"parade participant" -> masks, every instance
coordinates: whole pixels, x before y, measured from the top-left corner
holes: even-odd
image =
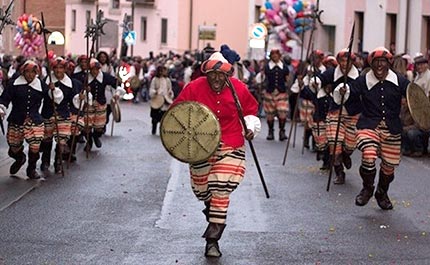
[[[339,103],[342,92],[345,96],[345,100],[349,100],[349,98],[361,98],[363,110],[357,123],[357,147],[362,153],[361,165],[359,171],[361,177],[363,181],[363,188],[357,196],[355,202],[359,206],[363,206],[367,204],[374,192],[374,181],[376,174],[376,160],[379,156],[381,160],[379,175],[379,179],[375,194],[375,197],[380,208],[384,210],[389,210],[394,208],[387,194],[390,184],[394,179],[394,174],[395,168],[400,162],[402,125],[400,118],[401,104],[402,98],[406,96],[406,91],[409,81],[401,75],[397,74],[390,69],[390,62],[393,56],[385,47],[378,47],[370,53],[368,59],[371,69],[365,76],[361,76],[356,80],[345,87],[341,86],[337,87],[335,93],[335,98]]]
[[[70,140],[72,119],[71,121],[71,105],[74,104],[76,108],[79,108],[79,93],[82,88],[82,84],[78,81],[67,76],[65,73],[67,62],[63,57],[58,57],[50,62],[53,71],[52,80],[51,82],[49,74],[45,81],[48,84],[52,83],[63,92],[64,97],[60,104],[55,106],[55,111],[51,98],[44,101],[41,113],[44,119],[45,130],[44,131],[44,138],[40,146],[40,151],[42,154],[42,162],[40,167],[42,171],[46,171],[50,167],[52,144],[53,146],[53,138],[55,134],[56,142],[54,165],[55,173],[60,174],[62,173],[62,154],[69,152],[65,152],[67,144]],[[57,134],[57,130],[56,126],[58,126],[58,136]],[[83,99],[83,94],[81,98]]]
[[[311,86],[305,86],[304,87],[302,83],[302,89],[300,93],[301,97],[307,100],[310,100],[315,107],[315,111],[313,113],[312,122],[313,120],[312,129],[313,137],[315,140],[315,146],[317,153],[317,161],[322,160],[323,164],[319,170],[328,170],[330,167],[330,159],[328,147],[328,143],[326,131],[327,126],[326,119],[327,115],[332,99],[330,95],[331,90],[331,86],[329,85],[326,86],[317,90]]]
[[[79,81],[83,84],[87,84],[88,77],[88,70],[89,60],[87,56],[85,55],[80,55],[77,59],[77,65],[74,69],[73,75],[71,76],[73,79],[77,79]],[[83,132],[82,130],[81,133],[78,137],[77,142],[81,143],[85,143]]]
[[[317,128],[314,123],[313,117],[315,110],[315,106],[313,101],[309,98],[303,98],[301,102],[300,108],[300,119],[304,124],[304,139],[303,143],[305,148],[310,149],[309,140],[311,137],[313,140],[313,145],[315,145],[315,141],[313,135],[315,135],[316,131],[312,132],[312,128]],[[307,68],[307,74],[304,80],[305,84],[309,84],[309,81],[312,76],[323,73],[326,69],[325,65],[322,63],[324,58],[324,52],[317,49],[312,52],[309,59],[310,63]],[[296,93],[298,91],[293,91]]]
[[[107,53],[103,51],[99,51],[99,52],[96,57],[96,59],[100,62],[101,66],[101,71],[109,74],[113,76],[116,76],[114,69],[114,68],[111,63],[109,57]],[[112,87],[108,85],[105,89],[105,95],[107,104],[106,107],[106,123],[104,127],[104,134],[106,131],[106,124],[109,123],[109,118],[112,112],[112,109],[110,104],[114,91]]]
[[[355,98],[350,98],[352,99],[343,105],[342,114],[339,120],[340,105],[331,100],[329,111],[327,115],[328,124],[326,129],[329,146],[329,151],[332,156],[334,146],[336,145],[336,149],[334,151],[333,163],[336,176],[334,180],[334,184],[345,184],[345,176],[344,167],[349,170],[353,164],[350,157],[356,146],[355,136],[356,132],[356,125],[361,109],[361,102]],[[338,52],[336,57],[338,64],[338,67],[329,69],[322,73],[315,83],[312,78],[311,85],[319,88],[327,86],[334,88],[338,85],[344,82],[344,75],[347,74],[347,80],[350,81],[354,80],[359,76],[359,72],[351,62],[355,60],[355,55],[351,53],[351,60],[348,65],[348,59],[349,53],[347,49],[343,49]],[[340,122],[337,140],[336,144],[335,143],[338,120]]]
[[[88,135],[86,149],[87,151],[91,150],[93,142],[98,149],[103,145],[100,138],[102,136],[106,122],[106,108],[107,103],[105,93],[106,86],[109,85],[116,90],[114,97],[118,99],[121,94],[126,92],[116,88],[116,78],[109,74],[101,71],[101,65],[96,58],[91,58],[89,64],[88,86],[90,91],[93,96],[93,104],[88,106],[84,115],[86,127],[85,136]]]
[[[231,77],[233,70],[232,65],[224,58],[220,52],[214,52],[209,59],[202,63],[202,72],[207,75],[190,82],[183,90],[173,104],[177,104],[183,101],[196,101],[205,105],[213,111],[219,121],[221,129],[221,142],[216,152],[206,161],[196,164],[190,164],[191,185],[194,193],[198,199],[204,201],[206,207],[203,211],[209,224],[203,235],[206,240],[205,256],[218,258],[221,254],[218,243],[226,225],[227,212],[231,194],[241,182],[245,173],[245,139],[252,140],[255,134],[261,127],[260,120],[256,117],[258,109],[258,103],[248,90],[245,84],[235,78]],[[236,90],[247,124],[248,131],[244,133],[232,92],[227,86],[227,77],[231,82]]]
[[[74,70],[72,77],[73,78],[78,80],[82,83],[84,84],[87,77],[88,63],[88,58],[86,55],[82,55],[78,57],[77,61],[77,65]]]
[[[288,105],[288,100],[287,89],[285,84],[289,74],[289,70],[286,64],[281,61],[281,52],[277,49],[272,49],[270,52],[270,60],[265,67],[265,74],[267,82],[266,91],[264,97],[264,108],[269,129],[269,131],[266,140],[274,140],[274,121],[276,116],[278,118],[279,126],[279,140],[283,141],[287,139],[285,132],[285,125],[287,117]]]
[[[40,144],[44,136],[44,129],[43,118],[39,112],[43,100],[53,96],[54,102],[58,104],[62,102],[63,96],[62,91],[51,84],[49,87],[37,77],[40,70],[39,64],[31,60],[27,60],[20,68],[21,75],[8,85],[3,93],[0,97],[0,115],[4,116],[8,105],[12,102],[12,108],[8,118],[8,123],[7,140],[9,147],[8,155],[16,161],[10,166],[10,174],[15,175],[26,161],[23,143],[25,139],[29,145],[28,152],[28,165],[26,170],[27,176],[31,179],[36,179],[41,178],[36,171],[36,164],[39,157],[39,152]]]
[[[421,87],[429,100],[430,100],[430,72],[429,68],[428,59],[421,55],[414,58],[415,68],[415,70],[417,74],[414,80],[415,83]],[[430,132],[426,131],[428,132],[424,132],[423,139],[423,154],[428,154],[428,149]]]
[[[338,64],[336,59],[337,58],[332,55],[329,55],[324,58],[322,63],[323,63],[326,68],[327,69],[331,68],[335,68],[339,65]]]
[[[157,66],[155,76],[152,78],[150,86],[149,93],[151,100],[150,102],[151,108],[150,114],[152,126],[151,134],[155,136],[157,129],[157,125],[161,120],[164,114],[170,105],[173,101],[174,95],[171,82],[168,76],[168,72],[166,66]]]

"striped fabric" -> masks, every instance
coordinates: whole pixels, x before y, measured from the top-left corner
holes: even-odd
[[[40,152],[39,151],[40,144],[43,139],[44,135],[44,123],[36,124],[31,121],[31,119],[27,118],[22,125],[18,125],[11,123],[8,124],[8,129],[6,137],[8,144],[13,151],[19,150],[23,146],[24,138],[29,145],[29,150],[34,153]]]
[[[322,121],[321,122],[315,123],[313,124],[312,129],[312,133],[315,140],[316,147],[318,151],[322,151],[326,149],[328,142],[326,128],[327,130],[327,123]]]
[[[219,60],[208,60],[204,62],[203,62],[201,66],[201,70],[203,73],[207,73],[211,71],[220,71],[225,73],[229,75],[232,75],[234,70],[233,66],[227,62],[217,61]]]
[[[300,120],[304,122],[305,122],[306,129],[307,128],[312,128],[314,123],[313,118],[313,114],[315,111],[315,107],[311,100],[302,99],[301,104],[299,107],[300,109]]]
[[[376,168],[376,160],[379,156],[381,159],[381,169],[385,175],[392,175],[394,172],[394,168],[399,165],[400,161],[401,143],[401,134],[390,134],[385,122],[382,121],[375,129],[363,129],[357,131],[357,147],[362,153],[362,166],[367,170],[372,170]]]
[[[101,104],[96,101],[94,101],[93,105],[88,108],[88,123],[89,127],[94,128],[94,129],[102,132],[106,123],[106,104]],[[85,112],[84,114],[84,120],[86,123],[87,119],[87,115]]]
[[[266,114],[268,120],[273,120],[274,116],[278,113],[278,117],[282,119],[287,117],[286,116],[289,109],[288,97],[288,93],[281,93],[277,90],[273,90],[275,91],[271,93],[265,92],[264,94],[264,98],[263,107]]]
[[[227,212],[230,194],[236,189],[243,179],[245,172],[245,146],[235,149],[227,146],[221,143],[214,155],[206,162],[190,165],[191,185],[193,192],[199,200],[210,201],[209,218],[209,222],[223,224],[226,222]]]
[[[339,132],[338,136],[338,140],[336,146],[335,154],[340,155],[344,150],[348,153],[352,153],[356,147],[356,124],[359,118],[359,114],[352,116],[346,115],[342,115],[340,122]],[[333,112],[329,112],[327,116],[328,123],[327,130],[327,134],[328,142],[330,149],[331,154],[335,141],[336,132],[338,121],[339,115],[339,111],[335,111]]]
[[[84,117],[80,116],[77,121],[77,124],[76,121],[77,116],[76,114],[72,114],[70,118],[71,120],[71,135],[79,135],[81,131],[83,131],[85,125],[84,121]]]
[[[45,119],[44,122],[45,127],[44,136],[44,140],[48,139],[52,141],[53,136],[55,135],[55,140],[57,143],[66,144],[70,137],[71,133],[71,121],[70,119],[66,119],[59,117],[57,118],[59,137],[57,137],[57,129],[55,123],[55,119],[56,118],[52,117],[49,119]]]

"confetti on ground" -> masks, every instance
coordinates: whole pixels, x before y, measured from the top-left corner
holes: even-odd
[[[335,229],[332,225],[329,229],[330,232],[335,232]]]
[[[387,229],[389,227],[386,225],[380,225],[380,228],[383,229]]]
[[[425,232],[421,232],[421,236],[426,236],[428,234]]]

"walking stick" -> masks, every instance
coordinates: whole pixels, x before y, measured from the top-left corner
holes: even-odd
[[[78,133],[80,133],[78,127],[79,118],[81,113],[82,105],[84,101],[80,99],[79,103],[79,107],[75,122],[75,126],[72,138],[71,149],[68,157],[67,164],[67,168],[69,168],[71,161],[72,154],[74,147],[76,143],[76,132],[75,134],[76,129],[78,129]],[[83,89],[81,93],[83,93],[84,89]]]
[[[53,90],[49,89],[51,90],[52,102],[53,109],[54,113],[54,120],[56,131],[57,137],[57,141],[59,156],[59,160],[61,171],[62,176],[64,177],[64,171],[62,159],[62,153],[63,151],[61,147],[60,141],[60,137],[58,123],[58,114],[56,105],[54,101],[54,97]],[[49,78],[50,84],[53,83],[52,75],[50,65],[48,54],[48,49],[47,44],[48,46],[46,35],[47,33],[51,33],[47,28],[46,30],[45,23],[43,13],[42,11],[41,14],[41,32],[43,35],[44,40],[45,52],[48,76]]]
[[[287,140],[286,148],[283,159],[282,165],[285,165],[286,160],[289,148],[291,136],[294,126],[295,128],[297,123],[296,119],[298,108],[298,98],[294,107],[293,114],[292,122],[290,127],[289,134]],[[298,94],[297,99],[299,96]]]
[[[116,76],[116,82],[115,87],[116,85],[115,89],[117,89],[119,81],[118,74],[119,76],[119,68],[118,66],[117,72],[115,78]],[[111,132],[111,138],[113,135],[114,125],[115,121],[113,117],[112,116]],[[114,94],[111,89],[112,96]],[[114,99],[115,101],[117,100],[115,99]],[[112,109],[112,106],[111,107]]]
[[[344,104],[344,93],[341,93],[341,98],[339,114],[336,129],[335,139],[332,154],[330,161],[330,168],[328,181],[327,186],[327,192],[329,191],[333,170],[335,157],[336,147],[339,135],[342,111]],[[343,86],[345,87],[347,82],[348,75],[350,64],[352,63],[351,60],[352,49],[354,34],[355,26],[355,22],[354,22],[351,33],[350,37],[350,41],[348,47],[347,69],[344,74]]]
[[[230,89],[233,95],[234,100],[238,111],[240,120],[245,131],[246,132],[247,132],[247,128],[246,123],[241,105],[240,104],[239,99],[236,92],[234,87],[229,78],[227,76],[226,81],[227,85]],[[266,198],[270,198],[270,196],[266,185],[260,165],[254,148],[253,144],[251,140],[248,140],[249,145],[258,171],[261,182],[262,183]]]

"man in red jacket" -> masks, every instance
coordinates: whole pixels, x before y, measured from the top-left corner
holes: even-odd
[[[224,58],[220,52],[214,52],[209,59],[202,63],[201,70],[207,76],[202,76],[192,81],[183,89],[171,106],[183,101],[196,101],[205,105],[217,116],[221,129],[221,140],[216,152],[206,161],[195,164],[190,164],[190,172],[192,189],[198,199],[204,201],[206,207],[203,211],[209,224],[203,236],[207,240],[205,253],[206,257],[221,257],[218,242],[225,227],[230,194],[235,190],[244,177],[245,171],[245,138],[251,140],[261,128],[260,120],[257,116],[258,106],[257,102],[244,83],[237,79],[232,77],[233,69],[232,65]],[[236,91],[247,126],[248,131],[244,132],[232,92],[227,85],[227,79],[229,79]]]

